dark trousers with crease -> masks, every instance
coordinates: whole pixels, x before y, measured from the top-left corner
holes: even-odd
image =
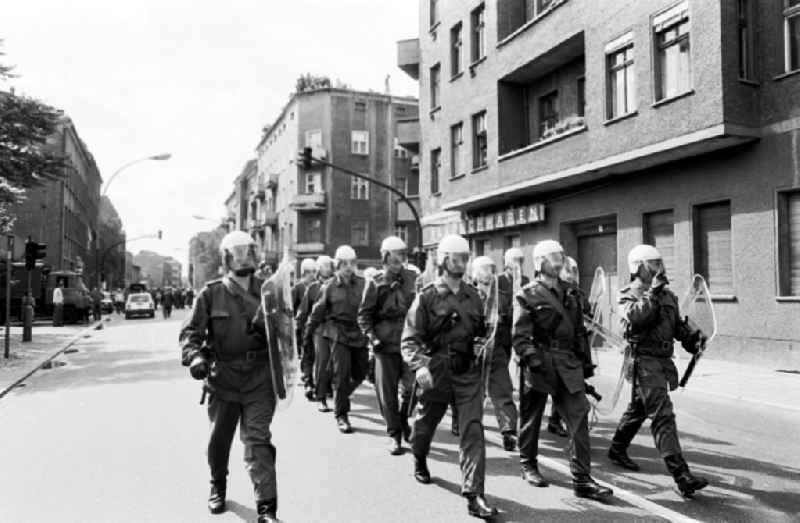
[[[617,450],[626,450],[642,425],[647,418],[651,419],[651,430],[657,450],[663,459],[681,454],[681,450],[672,402],[666,389],[642,386],[637,384],[633,389],[632,398],[621,419],[612,441],[612,446]]]
[[[324,400],[331,391],[331,340],[325,337],[320,334],[314,333],[313,337],[315,354],[313,364],[313,376],[317,400]]]
[[[213,482],[225,481],[227,477],[230,451],[233,438],[238,423],[240,434],[240,438],[245,448],[244,457],[245,466],[253,484],[256,503],[277,498],[275,462],[276,450],[272,444],[270,426],[275,408],[275,396],[270,389],[263,397],[241,403],[222,400],[213,394],[209,397],[208,412],[211,428],[207,451],[208,462]]]
[[[334,414],[337,418],[348,415],[351,407],[350,397],[366,377],[369,366],[369,355],[367,347],[351,347],[337,342],[332,351],[331,355],[332,371],[332,379],[334,403]]]
[[[375,361],[375,389],[380,411],[386,423],[388,435],[394,437],[401,436],[403,427],[407,425],[407,412],[413,380],[413,376],[408,367],[403,361],[400,353],[390,353],[376,352],[374,357]]]

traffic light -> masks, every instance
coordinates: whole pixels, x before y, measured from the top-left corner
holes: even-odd
[[[311,169],[312,165],[312,147],[304,147],[301,154],[302,166],[305,170]]]
[[[36,260],[43,259],[46,257],[46,244],[36,242],[28,238],[25,245],[25,266],[26,270],[33,270],[36,264]]]
[[[157,232],[157,236],[159,240],[162,239],[162,230],[158,230]]]

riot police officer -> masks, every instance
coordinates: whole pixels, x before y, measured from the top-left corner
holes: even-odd
[[[375,389],[381,413],[386,423],[389,437],[389,450],[392,455],[402,455],[401,437],[410,438],[410,428],[408,422],[408,405],[410,398],[413,376],[401,358],[400,343],[406,315],[416,294],[415,285],[417,275],[405,267],[407,247],[401,237],[389,236],[383,240],[380,250],[383,269],[367,280],[367,286],[359,309],[358,318],[359,325],[366,337],[374,355],[375,367]]]
[[[339,431],[346,434],[353,432],[348,416],[350,409],[350,397],[367,375],[369,358],[366,340],[357,323],[357,315],[365,287],[365,279],[355,274],[357,264],[355,251],[349,246],[344,245],[337,248],[334,258],[337,274],[322,287],[321,294],[314,305],[306,326],[305,341],[306,345],[311,344],[311,338],[319,326],[322,330],[321,335],[328,341],[331,348],[331,359],[334,406],[334,413]]]
[[[633,350],[634,360],[632,368],[632,398],[620,421],[608,453],[612,462],[630,470],[639,470],[638,465],[629,458],[626,450],[646,418],[651,418],[651,430],[656,446],[682,495],[689,496],[708,485],[708,481],[691,473],[681,451],[673,408],[669,395],[678,385],[678,374],[672,358],[674,353],[674,340],[680,341],[686,351],[695,354],[706,340],[699,329],[692,329],[680,315],[677,297],[668,287],[668,279],[661,255],[652,245],[640,245],[629,251],[628,262],[632,283],[620,290],[619,304],[621,311],[625,337]]]
[[[419,406],[412,433],[412,449],[414,456],[414,475],[418,482],[426,484],[432,480],[426,463],[432,439],[449,403],[454,401],[459,414],[459,439],[462,480],[462,495],[468,499],[468,511],[471,516],[487,519],[498,513],[484,498],[485,452],[484,427],[482,423],[483,403],[480,362],[476,356],[476,347],[486,333],[483,305],[476,289],[463,280],[469,258],[469,246],[467,241],[459,235],[446,235],[440,242],[437,249],[437,258],[440,274],[438,279],[424,287],[416,297],[408,313],[403,333],[401,347],[404,359],[415,375],[419,390]]]
[[[307,258],[302,260],[300,267],[300,277],[293,287],[291,292],[292,304],[292,308],[296,315],[299,310],[306,291],[311,284],[315,279],[317,270],[316,263],[312,258]],[[302,334],[304,324],[296,322],[296,335],[298,354],[302,362],[303,353]],[[305,376],[303,378],[305,384]]]
[[[316,279],[308,285],[296,314],[296,324],[303,329],[303,337],[297,340],[302,346],[301,373],[304,384],[306,398],[310,401],[316,400],[320,402],[319,412],[330,412],[327,402],[327,397],[331,391],[329,366],[330,350],[327,340],[322,337],[318,331],[310,337],[310,345],[306,345],[305,326],[314,304],[318,298],[323,284],[332,277],[334,272],[333,261],[329,256],[323,255],[317,258],[316,262],[317,272]]]
[[[275,407],[275,398],[270,370],[267,364],[268,354],[263,324],[260,329],[254,324],[260,304],[261,281],[252,276],[256,266],[256,245],[249,235],[241,231],[233,231],[223,238],[220,249],[226,274],[223,278],[208,283],[197,296],[192,312],[183,325],[180,335],[183,365],[188,366],[193,379],[205,380],[203,393],[208,392],[208,414],[211,425],[207,454],[211,475],[211,490],[208,502],[208,509],[215,514],[226,511],[226,489],[230,448],[237,424],[241,419],[240,436],[245,447],[244,459],[246,468],[253,482],[259,522],[276,522],[277,496],[275,465],[275,448],[272,444],[270,427]]]
[[[522,361],[520,401],[521,426],[519,444],[523,479],[536,486],[545,487],[547,483],[539,472],[537,463],[538,439],[542,413],[549,393],[552,397],[555,407],[566,422],[570,440],[570,467],[573,477],[573,485],[576,496],[604,500],[612,495],[612,490],[601,486],[590,477],[591,459],[588,420],[589,404],[585,396],[585,377],[591,376],[592,364],[583,359],[587,342],[582,313],[574,294],[569,291],[569,286],[558,278],[564,263],[564,250],[557,241],[546,240],[535,244],[533,255],[535,280],[522,288],[515,298],[521,309],[513,327],[513,347]]]

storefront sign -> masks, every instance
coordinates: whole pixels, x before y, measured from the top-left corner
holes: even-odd
[[[493,213],[474,216],[466,215],[463,221],[465,234],[486,232],[529,224],[541,223],[546,220],[545,204],[531,204],[526,206],[516,207],[512,207],[505,210]]]

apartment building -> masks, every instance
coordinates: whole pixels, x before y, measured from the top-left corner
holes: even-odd
[[[364,265],[378,263],[380,241],[389,234],[397,234],[414,246],[417,236],[416,226],[409,210],[398,203],[392,192],[365,181],[319,165],[306,172],[297,161],[299,151],[307,146],[312,148],[314,156],[400,188],[419,205],[418,160],[413,146],[420,139],[408,136],[418,132],[417,99],[341,88],[323,88],[294,94],[273,124],[265,128],[257,149],[256,195],[263,200],[262,213],[256,217],[258,227],[263,224],[265,249],[278,255],[286,248],[297,258],[332,254],[338,245],[351,244]]]
[[[420,82],[421,186],[425,244],[432,248],[444,233],[457,230],[469,237],[475,254],[488,254],[499,262],[506,247],[521,246],[529,256],[537,240],[556,237],[581,264],[582,286],[590,285],[594,268],[603,266],[613,291],[627,280],[626,253],[636,244],[649,241],[662,250],[676,291],[682,295],[695,272],[706,276],[716,303],[720,343],[729,358],[792,365],[800,363],[800,185],[800,1],[713,0],[514,0],[449,2],[421,0],[419,39],[398,42],[398,66]]]

